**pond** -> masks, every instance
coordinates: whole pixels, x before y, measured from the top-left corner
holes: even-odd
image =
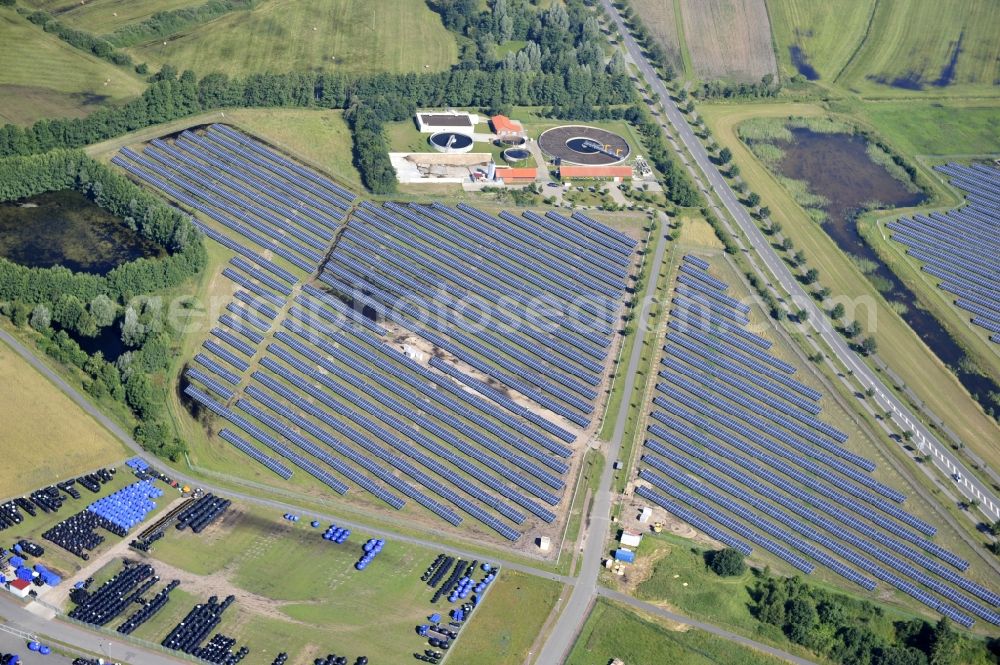
[[[821,225],[842,251],[860,258],[872,268],[869,273],[887,300],[905,305],[904,319],[941,361],[951,367],[963,385],[984,407],[989,406],[988,392],[1000,390],[996,382],[987,377],[962,370],[959,365],[965,353],[932,314],[920,307],[913,293],[880,259],[858,232],[855,217],[866,202],[875,201],[901,208],[918,205],[926,199],[924,192],[914,192],[869,158],[864,137],[841,133],[822,133],[803,128],[791,128],[793,141],[775,141],[785,154],[775,169],[788,178],[807,182],[810,192],[821,195],[829,201],[823,208],[828,219]]]
[[[76,272],[85,272],[103,275],[122,264],[143,257],[158,257],[164,254],[163,248],[127,227],[121,220],[92,202],[75,189],[44,193],[21,201],[0,203],[0,256],[18,264],[30,267],[47,268],[60,265]]]

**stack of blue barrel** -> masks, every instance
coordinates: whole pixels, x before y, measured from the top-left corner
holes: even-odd
[[[150,468],[148,463],[140,457],[134,457],[125,462],[126,466],[140,472],[148,470]]]
[[[41,564],[34,564],[34,570],[44,584],[54,587],[61,583],[62,578],[56,574],[50,571],[44,566]]]
[[[364,554],[355,565],[356,570],[364,570],[367,566],[381,551],[385,543],[384,539],[369,539],[364,546]]]
[[[345,542],[351,534],[351,530],[332,524],[323,534],[323,539],[337,544],[341,544]]]
[[[156,504],[152,499],[162,496],[163,491],[155,487],[152,480],[144,480],[125,487],[110,495],[102,498],[88,506],[87,510],[105,519],[121,531],[116,535],[124,536],[129,530],[145,521],[146,515],[156,509]]]
[[[289,513],[285,513],[283,516],[284,519],[293,522],[297,522],[300,520],[300,516]]]

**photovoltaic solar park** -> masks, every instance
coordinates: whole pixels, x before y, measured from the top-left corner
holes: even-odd
[[[955,305],[968,313],[972,324],[987,331],[992,343],[1000,343],[1000,169],[980,164],[968,166],[950,163],[934,168],[948,177],[953,185],[967,194],[966,206],[943,213],[934,212],[901,219],[886,226],[893,232],[892,238],[906,247],[906,253],[922,263],[921,270],[938,279],[938,288],[948,293]]]
[[[721,542],[748,555],[758,547],[806,575],[822,566],[863,589],[895,588],[967,628],[979,619],[1000,626],[1000,595],[963,575],[970,564],[933,540],[937,528],[907,511],[906,495],[871,476],[877,465],[844,447],[849,436],[823,421],[822,394],[799,381],[795,367],[773,356],[771,342],[748,330],[750,307],[729,293],[729,285],[710,274],[708,262],[687,254],[678,273],[656,385],[634,493]]]
[[[111,161],[199,216],[195,223],[210,237],[236,253],[221,274],[233,282],[235,293],[185,373],[185,395],[216,419],[219,438],[285,481],[300,473],[311,475],[335,495],[364,492],[395,511],[416,504],[451,526],[469,525],[510,542],[559,520],[565,512],[576,464],[602,398],[638,242],[582,214],[487,213],[467,205],[359,202],[338,184],[248,136],[221,124],[123,150]]]

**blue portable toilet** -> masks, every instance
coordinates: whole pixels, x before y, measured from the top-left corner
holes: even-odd
[[[634,563],[635,559],[635,555],[634,551],[622,548],[615,551],[614,555],[615,561],[620,561],[626,563]]]

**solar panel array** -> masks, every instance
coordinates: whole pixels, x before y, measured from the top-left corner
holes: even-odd
[[[604,376],[637,241],[584,215],[490,215],[469,206],[355,203],[350,192],[232,128],[217,125],[152,142],[142,150],[123,149],[113,161],[133,175],[213,221],[199,224],[206,234],[236,254],[222,272],[237,288],[187,373],[186,395],[230,424],[219,436],[277,475],[288,478],[292,467],[302,469],[340,494],[357,486],[397,510],[411,500],[452,525],[462,524],[466,514],[508,540],[518,540],[523,529],[557,520],[578,428],[589,426]],[[386,341],[401,331],[417,337],[416,346],[432,345],[429,362],[407,356]],[[435,316],[418,311],[425,304]]]
[[[720,541],[747,553],[752,543],[807,573],[820,565],[870,591],[880,583],[895,588],[967,627],[977,618],[1000,626],[1000,594],[963,575],[969,563],[931,540],[937,529],[903,508],[905,494],[871,477],[875,464],[844,447],[848,435],[820,420],[819,393],[794,379],[795,368],[768,355],[769,347],[734,331],[732,317],[720,313],[724,307],[734,314],[747,314],[714,297],[699,302],[694,296],[712,291],[725,296],[729,287],[707,272],[708,263],[696,256],[685,256],[678,281],[690,294],[675,299],[647,432],[635,493]]]
[[[955,305],[970,313],[969,321],[988,332],[991,342],[1000,343],[1000,235],[1000,168],[978,164],[967,166],[950,163],[934,167],[949,177],[952,184],[967,193],[965,206],[943,213],[937,212],[900,219],[886,225],[892,232],[892,238],[907,247],[907,253],[921,262],[923,271],[939,280],[938,287],[952,296]]]

